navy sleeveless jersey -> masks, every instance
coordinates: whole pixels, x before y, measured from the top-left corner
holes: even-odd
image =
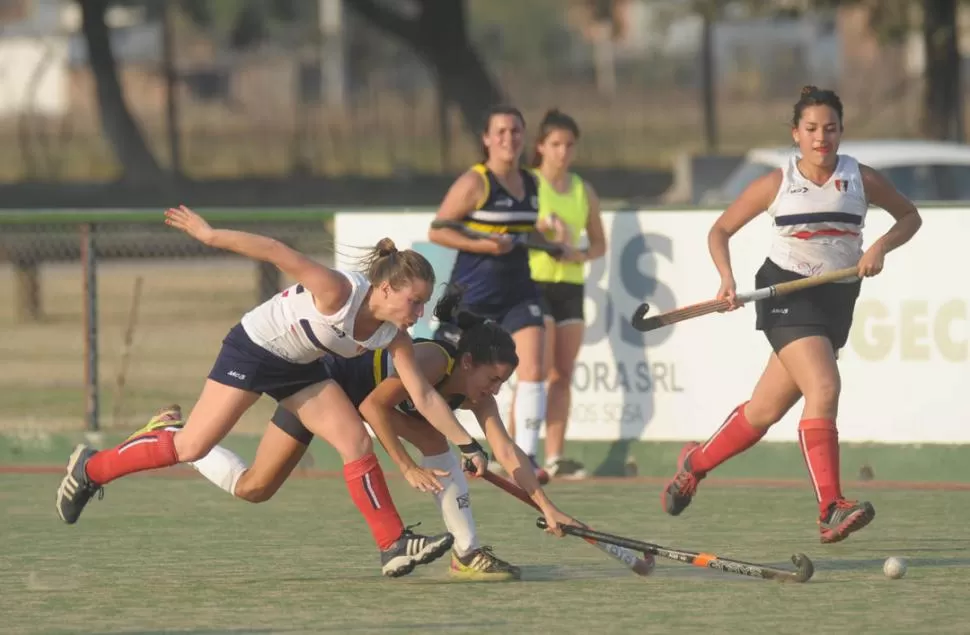
[[[389,376],[392,369],[389,350],[385,349],[378,349],[372,352],[357,357],[347,358],[328,355],[321,362],[326,365],[329,376],[339,379],[339,383],[356,409],[376,387],[376,386]],[[414,341],[415,346],[428,345],[437,346],[446,353],[448,361],[445,375],[435,387],[439,388],[452,372],[458,351],[451,344],[417,337]],[[404,413],[419,418],[423,418],[414,406],[410,397],[396,407]],[[453,411],[465,401],[464,395],[455,395],[446,399]]]
[[[463,300],[467,304],[501,308],[538,298],[538,288],[532,279],[528,250],[518,247],[503,255],[480,254],[460,251],[456,258],[450,280],[465,288]],[[494,174],[482,163],[471,168],[480,174],[485,184],[485,194],[464,222],[471,229],[498,234],[526,234],[534,231],[538,216],[538,186],[535,176],[527,170],[519,169],[524,185],[525,196],[520,200],[511,195],[498,181]]]

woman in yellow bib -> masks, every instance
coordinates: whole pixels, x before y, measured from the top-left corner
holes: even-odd
[[[572,373],[584,336],[584,293],[585,263],[603,256],[606,250],[606,242],[600,214],[599,200],[591,185],[570,170],[580,129],[572,117],[554,109],[547,112],[540,125],[533,162],[538,183],[539,201],[538,229],[556,242],[565,242],[577,248],[574,257],[559,261],[542,252],[530,251],[530,265],[532,277],[540,287],[545,319],[545,367],[547,382],[545,469],[552,478],[583,478],[587,474],[581,462],[564,457],[566,426],[570,410]],[[589,246],[579,251],[580,236],[585,232]]]

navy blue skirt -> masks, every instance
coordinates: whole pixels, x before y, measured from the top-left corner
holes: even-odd
[[[208,378],[221,384],[260,394],[265,394],[279,402],[308,386],[331,379],[330,365],[317,360],[306,364],[294,363],[279,357],[252,341],[241,325],[237,324],[229,332],[225,338]]]

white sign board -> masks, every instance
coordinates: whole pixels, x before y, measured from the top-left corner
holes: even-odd
[[[618,438],[669,440],[706,439],[738,403],[748,399],[771,351],[762,333],[755,331],[752,305],[731,313],[708,315],[647,334],[636,332],[629,324],[634,309],[645,300],[658,312],[713,298],[719,282],[707,250],[707,233],[719,211],[686,209],[603,214],[609,252],[602,260],[588,264],[586,299],[587,332],[573,379],[573,405],[567,436],[572,439],[614,440]],[[842,441],[970,443],[970,402],[961,391],[970,389],[970,289],[961,255],[970,232],[970,209],[932,208],[923,211],[924,225],[912,242],[887,256],[885,272],[864,282],[849,343],[840,355],[843,387],[838,424]],[[415,248],[433,261],[440,283],[448,280],[454,252],[429,243],[426,232],[433,215],[428,212],[359,212],[337,214],[336,235],[339,266],[354,267],[352,247],[368,246],[389,235],[400,248]],[[739,290],[752,289],[755,272],[764,260],[770,238],[770,220],[761,216],[732,238],[732,257]],[[795,440],[800,403],[765,437],[770,440]],[[881,209],[872,209],[865,231],[867,246],[891,226],[892,218]],[[431,324],[417,324],[414,335],[429,336]],[[512,390],[507,386],[499,398],[506,410]],[[480,436],[477,426],[468,425],[469,431]]]

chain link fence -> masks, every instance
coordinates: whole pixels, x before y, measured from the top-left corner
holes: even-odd
[[[227,331],[253,306],[291,282],[274,268],[209,248],[159,223],[115,223],[3,224],[0,219],[0,297],[7,299],[0,307],[0,430],[19,430],[25,434],[65,429],[78,430],[91,423],[92,405],[97,405],[97,422],[103,430],[125,431],[146,421],[154,410],[172,402],[191,408]],[[332,263],[334,246],[330,222],[311,217],[300,222],[291,214],[287,220],[268,222],[218,222],[219,226],[247,230],[276,238],[323,262]],[[261,426],[272,412],[271,404],[260,402],[242,425]],[[96,337],[96,358],[90,343]],[[88,390],[94,380],[98,391]]]

